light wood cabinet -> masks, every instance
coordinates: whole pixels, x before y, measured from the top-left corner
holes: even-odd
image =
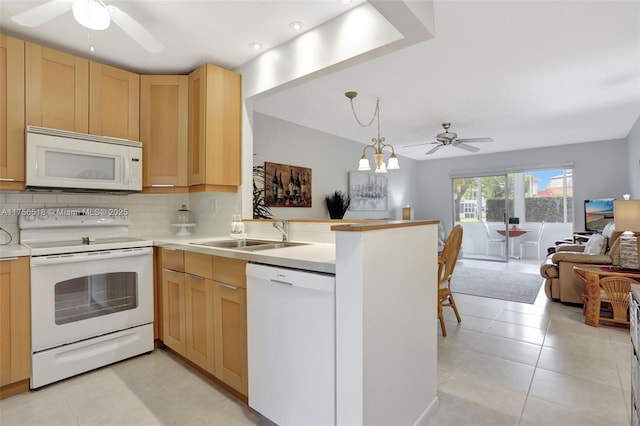
[[[185,277],[186,307],[186,358],[209,372],[214,373],[214,330],[213,281],[187,273]]]
[[[236,192],[241,182],[241,76],[235,72],[210,64],[205,64],[189,74],[189,125],[188,180],[192,192],[205,191]]]
[[[24,169],[24,156],[25,138],[24,127],[25,123],[24,54],[24,41],[0,34],[0,180],[0,190],[19,190],[24,189],[25,174]]]
[[[111,137],[139,140],[139,112],[140,84],[139,75],[72,55],[27,42],[25,46],[25,124]]]
[[[161,334],[164,344],[244,396],[248,395],[247,357],[246,288],[246,261],[237,259],[209,255],[201,253],[161,248],[158,252],[159,256],[158,261],[162,266],[163,285],[162,298],[162,326]]]
[[[30,331],[30,289],[29,258],[25,257],[0,259],[0,399],[20,392],[28,390],[28,380],[30,376],[31,362]]]
[[[213,291],[214,301],[213,311],[215,315],[213,320],[215,341],[215,375],[225,383],[244,395],[248,395],[247,336],[246,289],[219,282],[214,281],[215,286]]]
[[[162,338],[164,344],[172,349],[179,354],[186,357],[186,328],[185,273],[179,272],[164,268],[162,275],[162,300],[163,308],[162,313],[163,317]]]
[[[89,107],[89,61],[85,59],[27,42],[25,48],[25,57],[26,125],[32,125],[84,133],[88,133]]]
[[[142,75],[140,79],[140,140],[143,145],[143,191],[159,193],[176,192],[188,192],[187,167],[188,133],[188,75]]]
[[[214,292],[213,291],[214,301],[213,307],[214,319],[215,376],[225,383],[245,396],[248,396],[247,331],[246,296],[246,261],[237,259],[216,256],[212,256]]]
[[[101,136],[108,136],[136,141],[140,140],[139,123],[140,78],[138,74],[92,61],[89,68],[89,133]]]

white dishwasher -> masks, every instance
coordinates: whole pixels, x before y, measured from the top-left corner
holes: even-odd
[[[279,425],[335,425],[335,275],[323,274],[249,263],[247,267],[247,317],[249,406]]]

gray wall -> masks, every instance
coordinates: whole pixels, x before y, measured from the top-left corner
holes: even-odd
[[[557,165],[567,162],[574,163],[573,175],[575,212],[575,230],[584,230],[583,200],[591,198],[622,198],[622,194],[630,192],[627,156],[628,152],[628,140],[613,140],[516,151],[438,160],[429,160],[421,163],[420,174],[420,182],[438,182],[437,185],[426,185],[422,188],[420,202],[416,211],[416,219],[439,219],[443,224],[446,231],[452,228],[452,195],[449,177],[452,171],[478,170],[485,169],[498,170],[512,167],[534,169],[548,165]]]
[[[348,192],[348,172],[356,170],[364,145],[357,142],[274,118],[263,114],[253,113],[253,139],[254,165],[263,165],[265,161],[270,162],[312,168],[312,207],[270,208],[275,217],[291,219],[324,219],[329,218],[323,197],[337,190]],[[401,170],[387,172],[389,191],[388,211],[364,212],[347,211],[345,219],[385,218],[400,219],[403,206],[407,205],[416,206],[420,195],[414,182],[418,182],[419,162],[399,156]]]
[[[451,172],[476,171],[484,169],[503,170],[510,168],[536,169],[551,165],[558,166],[568,162],[574,164],[575,230],[584,230],[583,200],[591,198],[622,198],[623,193],[631,193],[634,199],[640,198],[640,119],[625,139],[566,145],[501,153],[422,161],[400,157],[401,170],[389,172],[389,212],[347,212],[345,218],[350,219],[390,217],[396,219],[401,218],[401,207],[408,204],[414,208],[414,219],[439,219],[447,232],[452,226],[452,197],[450,179]],[[254,117],[254,164],[259,165],[266,161],[313,168],[313,208],[272,208],[275,217],[292,218],[328,218],[323,197],[334,190],[347,191],[348,171],[355,171],[364,146],[360,143],[256,113]]]
[[[632,128],[627,138],[628,148],[628,152],[629,182],[630,193],[632,199],[640,199],[640,116]]]

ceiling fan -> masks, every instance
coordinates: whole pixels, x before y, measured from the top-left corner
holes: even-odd
[[[102,0],[51,0],[43,4],[14,15],[11,19],[18,24],[31,27],[36,27],[65,13],[71,9],[77,22],[88,28],[94,30],[102,30],[107,29],[112,21],[147,51],[153,53],[161,52],[165,48],[159,41],[140,24],[129,15],[114,5],[105,5]]]
[[[493,138],[458,138],[456,133],[448,131],[452,123],[443,123],[442,125],[446,132],[436,135],[436,141],[432,142],[423,143],[403,146],[403,148],[430,144],[435,144],[437,145],[427,152],[426,155],[433,153],[445,146],[454,146],[471,152],[475,152],[479,151],[479,148],[470,145],[466,145],[466,143],[473,142],[473,143],[480,142],[492,142]]]

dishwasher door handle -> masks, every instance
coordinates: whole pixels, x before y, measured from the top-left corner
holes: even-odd
[[[270,282],[282,284],[293,286],[293,283],[288,282],[280,280],[274,279],[270,279]]]

